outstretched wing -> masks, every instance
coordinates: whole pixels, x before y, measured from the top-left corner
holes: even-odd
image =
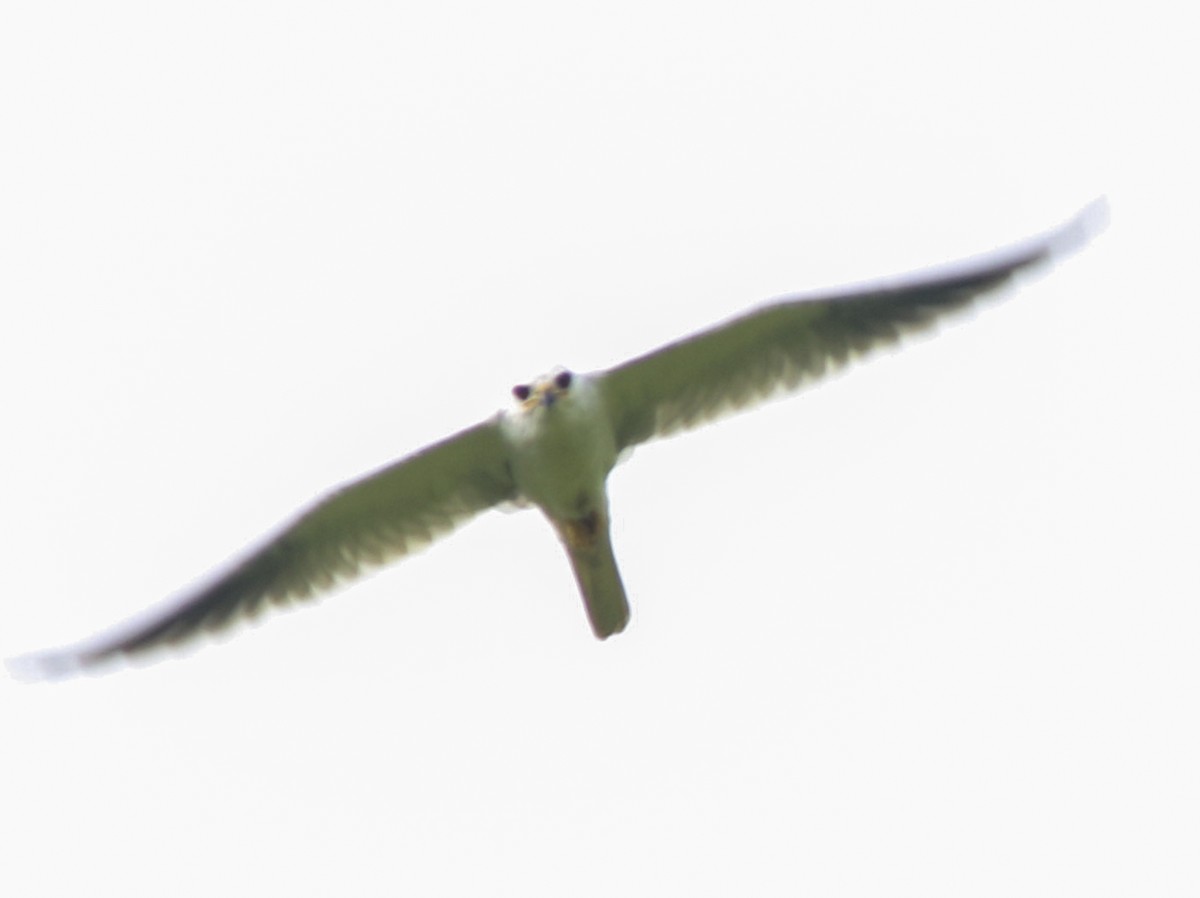
[[[60,676],[102,663],[113,656],[134,654],[161,645],[182,642],[202,632],[220,630],[239,620],[256,618],[269,604],[284,605],[322,593],[368,569],[408,554],[447,533],[481,511],[516,496],[497,417],[463,431],[331,493],[226,572],[178,603],[151,611],[146,617],[80,645],[17,660],[17,674],[38,678]]]
[[[619,449],[687,429],[779,394],[796,390],[873,349],[895,343],[902,337],[929,328],[939,319],[997,291],[1015,277],[1083,246],[1103,225],[1107,214],[1102,200],[1091,205],[1058,230],[997,252],[940,269],[877,285],[784,299],[595,375],[609,410]]]

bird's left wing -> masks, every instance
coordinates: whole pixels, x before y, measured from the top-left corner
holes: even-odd
[[[595,375],[612,422],[619,450],[686,429],[781,393],[795,390],[873,349],[892,344],[905,335],[927,329],[939,319],[997,291],[1019,275],[1080,247],[1104,224],[1106,213],[1102,199],[1053,232],[983,257],[895,281],[810,296],[789,297]]]
[[[370,568],[410,553],[445,534],[483,510],[515,497],[515,488],[497,416],[332,492],[231,568],[177,603],[156,610],[116,631],[82,644],[13,661],[16,674],[27,678],[54,677],[92,667],[115,656],[132,655],[157,646],[182,642],[204,631],[218,631],[238,620],[255,618],[269,604],[285,605],[322,593]]]

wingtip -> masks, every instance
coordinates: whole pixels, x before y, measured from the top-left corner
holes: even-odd
[[[1050,251],[1052,256],[1065,256],[1077,251],[1089,243],[1109,226],[1110,218],[1110,207],[1106,196],[1101,195],[1090,202],[1050,237]]]
[[[78,643],[5,659],[4,664],[11,678],[21,683],[55,682],[83,676],[106,673],[126,665],[131,661],[130,653],[95,638]]]
[[[11,678],[24,684],[59,681],[81,675],[87,667],[85,659],[76,654],[68,652],[46,652],[20,656],[4,660],[5,666]]]

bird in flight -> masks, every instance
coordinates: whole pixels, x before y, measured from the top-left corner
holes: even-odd
[[[643,442],[679,432],[813,382],[872,350],[892,344],[998,293],[1018,276],[1036,271],[1081,247],[1105,225],[1106,207],[1101,199],[1050,232],[1000,250],[937,269],[862,286],[785,297],[606,370],[580,374],[561,368],[512,388],[512,406],[490,418],[329,493],[198,590],[117,629],[77,645],[16,659],[10,666],[23,678],[51,678],[93,669],[121,657],[132,657],[258,617],[270,605],[284,606],[322,594],[372,568],[404,556],[445,535],[486,509],[514,501],[539,507],[567,552],[593,633],[602,640],[624,630],[631,614],[611,544],[606,479],[619,457]]]

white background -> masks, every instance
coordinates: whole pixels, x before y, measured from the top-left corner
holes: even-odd
[[[0,893],[7,895],[1067,895],[1194,894],[1200,885],[1197,560],[1196,143],[1193,44],[1166,5],[1014,2],[985,7],[920,0],[902,4],[457,3],[391,3],[13,4],[0,31],[0,266],[3,481],[0,653],[9,656],[86,636],[186,586],[329,487],[491,414],[515,384],[560,363],[583,371],[609,365],[781,293],[892,274],[990,249],[1056,224],[1099,193],[1110,197],[1113,225],[1084,253],[967,322],[784,402],[639,452],[610,478],[616,549],[635,614],[627,633],[602,644],[590,635],[564,554],[540,515],[489,513],[428,551],[325,600],[177,660],[51,686],[0,682]]]

